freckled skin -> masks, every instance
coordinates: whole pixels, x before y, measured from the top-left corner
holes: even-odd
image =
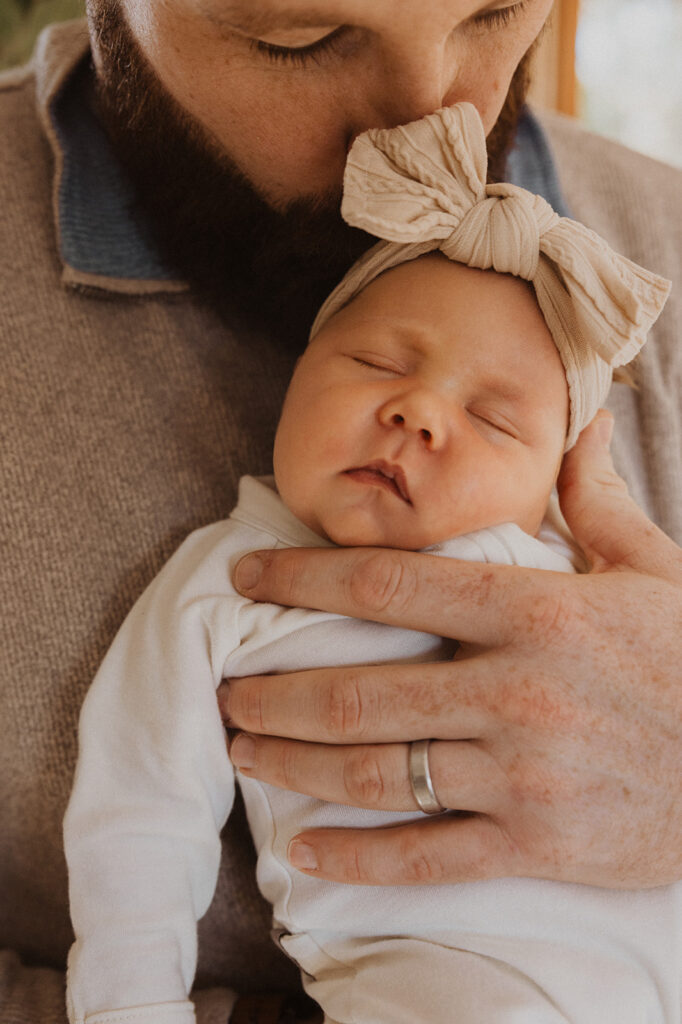
[[[349,29],[335,46],[304,66],[274,60],[253,46],[254,36],[237,21],[220,25],[221,3],[217,0],[122,0],[125,14],[135,36],[167,91],[204,127],[269,202],[278,207],[298,196],[338,192],[351,139],[370,127],[389,127],[416,119],[443,106],[466,100],[476,104],[488,133],[500,113],[514,70],[544,25],[553,0],[530,0],[503,24],[486,24],[475,18],[488,5],[480,0],[421,0],[418,4],[387,0],[315,0],[314,9],[331,12],[322,25],[307,29],[269,30],[260,35],[264,42],[287,47],[308,45],[343,23]],[[243,6],[254,13],[278,10],[277,0],[251,0]],[[286,7],[304,15],[311,0],[288,0]]]
[[[426,863],[449,882],[510,875],[541,877],[619,888],[661,885],[679,879],[681,814],[677,788],[681,770],[679,665],[671,672],[669,657],[679,635],[682,553],[664,534],[653,535],[643,514],[619,485],[596,424],[584,433],[577,448],[565,457],[561,477],[571,476],[566,515],[598,571],[579,578],[498,566],[480,566],[463,562],[454,567],[422,554],[357,550],[268,552],[260,582],[246,592],[254,598],[279,600],[278,576],[294,581],[286,601],[456,637],[463,642],[456,661],[446,664],[368,667],[354,671],[353,698],[361,708],[382,708],[381,715],[360,716],[344,737],[329,737],[325,719],[308,707],[312,687],[318,711],[330,689],[340,700],[348,681],[343,669],[232,681],[218,696],[238,727],[252,732],[257,744],[252,775],[278,785],[284,752],[293,745],[300,750],[295,789],[323,799],[346,802],[339,784],[350,749],[372,743],[386,795],[381,807],[394,810],[415,809],[405,769],[405,742],[416,735],[435,736],[430,748],[431,773],[442,804],[475,813],[391,830],[313,830],[302,837],[316,852],[318,877],[375,884],[413,884],[415,868],[410,852],[418,847]],[[572,503],[590,510],[598,536],[618,494],[615,518],[626,523],[601,549],[590,547],[589,525],[573,517]],[[270,711],[272,736],[263,736],[248,707],[254,694]],[[629,553],[636,533],[649,539],[635,561],[620,562],[620,544]],[[637,637],[637,643],[622,649],[618,637]],[[640,629],[644,613],[651,613],[645,633]],[[547,636],[542,621],[558,624]]]

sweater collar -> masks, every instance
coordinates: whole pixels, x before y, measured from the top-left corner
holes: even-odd
[[[68,286],[137,295],[186,291],[188,286],[167,268],[140,218],[136,216],[134,191],[89,103],[92,89],[92,70],[86,21],[82,20],[50,26],[41,36],[33,59],[36,73],[38,113],[54,155],[53,207],[64,281]],[[568,215],[547,141],[538,120],[527,110],[521,121],[508,166],[509,180],[543,196],[560,215]]]

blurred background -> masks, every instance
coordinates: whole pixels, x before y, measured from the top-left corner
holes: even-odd
[[[579,118],[588,128],[656,158],[682,167],[682,0],[555,0],[554,11],[537,56],[532,98],[535,103]]]
[[[43,27],[52,22],[78,17],[83,13],[85,0],[0,0],[0,69],[7,68],[24,62],[30,56],[35,39]]]
[[[532,99],[535,104],[579,118],[587,127],[657,158],[682,167],[682,0],[555,0],[554,12],[537,54]],[[0,70],[28,60],[36,37],[43,25],[81,15],[85,0],[0,0]]]

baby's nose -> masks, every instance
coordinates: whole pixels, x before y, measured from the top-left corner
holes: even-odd
[[[414,431],[419,433],[426,444],[429,445],[433,440],[433,433],[428,427],[417,427]],[[404,415],[400,413],[394,413],[392,417],[393,425],[400,426],[407,426]]]
[[[385,404],[380,412],[380,420],[383,425],[403,430],[418,437],[429,450],[435,450],[443,444],[446,434],[445,419],[437,396],[426,389],[418,389],[406,393],[391,400]]]

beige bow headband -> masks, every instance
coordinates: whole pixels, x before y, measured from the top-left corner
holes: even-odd
[[[670,283],[615,253],[600,236],[574,221],[558,216],[543,198],[508,183],[486,185],[487,158],[484,128],[475,106],[462,102],[402,127],[370,130],[356,139],[348,155],[341,212],[347,222],[383,239],[353,266],[322,307],[311,329],[311,340],[327,320],[384,271],[436,249],[451,259],[474,267],[508,273],[532,282],[542,312],[559,351],[568,381],[570,412],[566,451],[606,399],[613,369],[631,360],[643,345],[669,294]]]

